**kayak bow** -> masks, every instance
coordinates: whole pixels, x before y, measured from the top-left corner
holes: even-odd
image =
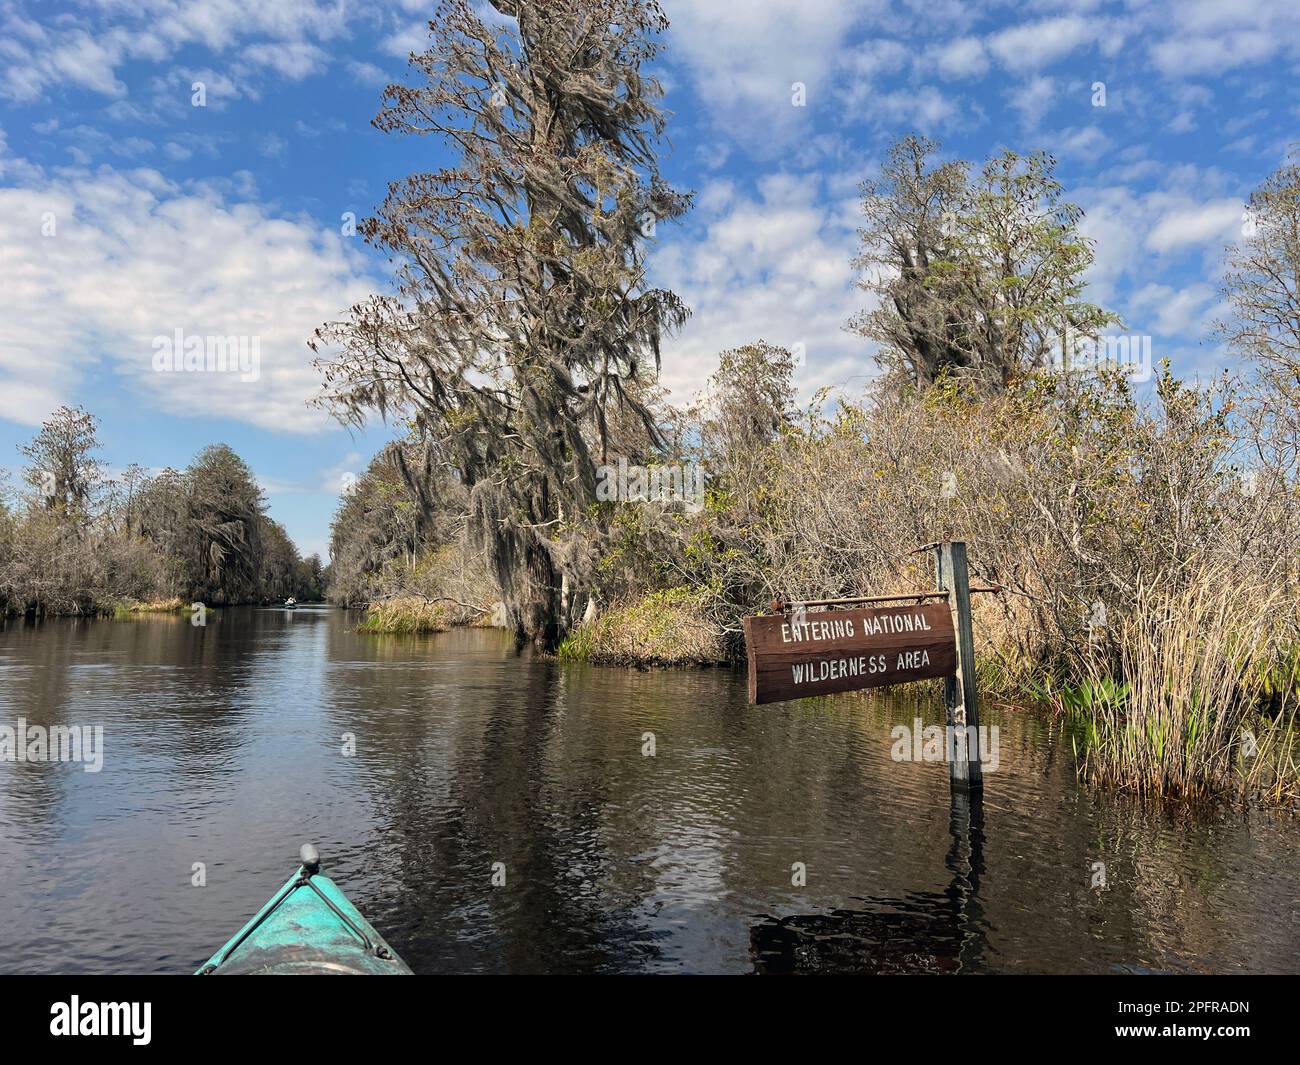
[[[194,975],[255,974],[411,975],[410,969],[352,904],[333,881],[319,873],[320,861],[316,848],[308,843],[301,848],[302,867],[236,935],[215,953]]]

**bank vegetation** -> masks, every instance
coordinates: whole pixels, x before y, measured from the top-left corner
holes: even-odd
[[[591,0],[543,18],[539,4],[509,5],[517,21],[504,30],[460,0],[440,6],[427,52],[413,57],[417,84],[389,87],[376,126],[406,136],[438,135],[458,157],[450,168],[397,181],[363,234],[399,265],[395,294],[375,297],[320,330],[323,403],[346,423],[400,417],[410,433],[378,455],[335,519],[331,597],[370,608],[373,629],[410,631],[495,618],[524,642],[571,659],[666,665],[740,659],[740,619],[771,602],[931,589],[931,560],[916,548],[940,539],[966,540],[976,581],[1003,589],[976,599],[980,679],[987,694],[1043,705],[1069,721],[1088,776],[1139,793],[1195,799],[1232,792],[1294,800],[1300,787],[1295,726],[1300,681],[1300,477],[1300,167],[1287,163],[1251,196],[1249,229],[1225,252],[1224,301],[1232,314],[1211,340],[1233,368],[1208,380],[1180,380],[1137,327],[1089,300],[1085,279],[1096,252],[1046,153],[1003,151],[976,165],[946,157],[934,141],[903,135],[862,188],[861,313],[845,325],[863,338],[863,370],[879,369],[866,392],[797,394],[794,352],[760,339],[720,355],[718,370],[693,403],[674,403],[657,386],[661,342],[689,313],[676,296],[647,284],[646,246],[691,204],[659,173],[660,87],[641,67],[659,52],[663,13],[644,0]],[[695,497],[644,491],[604,492],[613,463],[643,471],[707,473]]]
[[[0,614],[132,617],[187,609],[192,602],[220,605],[277,601],[292,596],[304,601],[323,598],[324,574],[319,557],[302,559],[282,526],[268,516],[263,496],[246,464],[225,444],[203,448],[185,470],[166,469],[152,473],[135,464],[112,476],[102,460],[96,417],[82,408],[63,407],[54,412],[30,442],[22,447],[21,484],[0,483]]]

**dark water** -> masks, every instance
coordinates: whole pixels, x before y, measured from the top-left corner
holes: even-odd
[[[0,972],[191,972],[292,873],[300,841],[318,843],[326,869],[418,973],[451,971],[1278,972],[1300,969],[1300,830],[1294,820],[1238,813],[1191,819],[1147,811],[1076,785],[1069,737],[1026,712],[985,707],[985,722],[999,726],[999,765],[976,808],[952,803],[944,765],[891,761],[891,726],[939,718],[933,698],[851,697],[747,708],[741,676],[725,671],[639,673],[518,657],[500,632],[461,631],[430,638],[364,637],[349,631],[356,618],[323,608],[228,611],[198,629],[184,619],[10,624],[0,632],[0,723],[103,725],[105,762],[97,774],[72,764],[0,762]],[[191,886],[194,862],[205,864],[207,886]],[[807,886],[791,885],[795,862],[806,864]],[[1094,862],[1105,862],[1105,888],[1093,888]],[[506,886],[492,886],[493,863],[505,863]],[[656,756],[642,756],[643,733],[655,734]],[[355,736],[355,755],[343,755],[344,733]]]

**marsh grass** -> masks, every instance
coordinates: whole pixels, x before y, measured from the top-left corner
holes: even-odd
[[[385,600],[370,604],[367,608],[366,617],[357,628],[358,632],[377,634],[417,634],[442,632],[450,628],[452,623],[447,611],[442,605],[420,597],[405,597]]]
[[[1084,776],[1101,784],[1146,796],[1202,801],[1229,794],[1288,802],[1300,797],[1300,749],[1296,739],[1295,645],[1279,641],[1294,637],[1295,605],[1280,592],[1241,585],[1222,567],[1211,567],[1180,583],[1144,584],[1136,590],[1132,609],[1118,625],[1118,679],[1110,674],[1115,664],[1100,656],[1089,661],[1089,678],[1073,688],[1056,689],[1052,701],[1079,726],[1074,743]]]
[[[172,614],[181,613],[187,610],[188,604],[179,596],[143,601],[131,599],[121,600],[115,603],[107,615],[118,620],[129,619],[149,614]]]
[[[557,649],[557,656],[564,660],[626,665],[681,666],[727,662],[736,656],[725,635],[705,614],[700,594],[692,589],[670,588],[628,604],[611,609],[588,624],[573,630]]]

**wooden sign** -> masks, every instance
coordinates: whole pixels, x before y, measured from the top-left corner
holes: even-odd
[[[742,619],[747,649],[749,703],[758,704],[829,694],[953,675],[957,666],[957,650],[952,611],[946,600],[922,605],[852,609],[754,616]]]

